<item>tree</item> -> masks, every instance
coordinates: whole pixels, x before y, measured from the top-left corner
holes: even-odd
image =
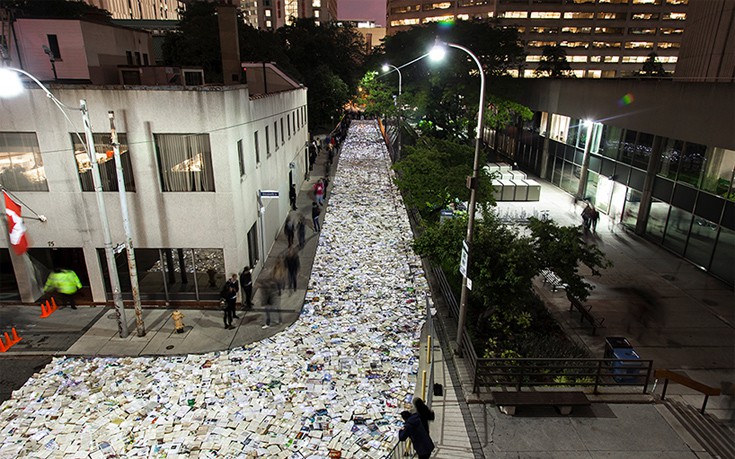
[[[469,200],[469,191],[466,186],[466,177],[472,175],[474,148],[456,142],[429,137],[422,137],[415,146],[406,146],[402,159],[394,165],[397,175],[395,181],[397,185],[403,192],[406,205],[419,210],[421,217],[430,222],[438,221],[441,210],[456,202]],[[491,180],[487,174],[481,172],[478,191],[477,203],[483,213],[493,204]]]
[[[639,76],[646,77],[663,77],[668,76],[662,64],[658,59],[658,55],[654,52],[648,53],[648,59],[644,63],[641,69],[635,73]]]
[[[364,113],[369,116],[391,116],[395,114],[396,110],[392,92],[383,80],[377,79],[378,72],[372,72],[368,71],[360,81],[358,88],[358,95],[357,102],[364,107]]]
[[[66,0],[0,0],[0,8],[5,8],[11,10],[15,17],[32,18],[64,18],[83,19],[101,22],[111,22],[111,15],[108,11],[86,3],[82,1]]]
[[[538,68],[536,69],[535,74],[539,76],[557,77],[574,77],[571,67],[567,59],[567,55],[566,50],[557,44],[556,46],[544,46]]]

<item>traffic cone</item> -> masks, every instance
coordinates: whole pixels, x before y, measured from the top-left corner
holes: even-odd
[[[5,345],[6,349],[10,348],[12,345],[13,344],[7,331],[4,334],[5,341]]]
[[[55,302],[55,301],[54,297],[51,297],[52,308],[51,312],[53,312],[59,308]]]
[[[7,348],[2,341],[2,338],[0,338],[0,353],[3,353],[7,351]]]
[[[16,327],[12,327],[12,336],[13,344],[18,343],[21,339],[21,337],[19,337],[15,328]]]
[[[47,300],[45,304],[43,302],[41,305],[42,311],[41,318],[45,318],[49,316],[51,314],[50,307],[48,300]]]

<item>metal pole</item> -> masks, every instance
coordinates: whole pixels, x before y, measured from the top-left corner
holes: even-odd
[[[114,122],[114,111],[108,111],[108,116],[110,121],[111,141],[113,147],[114,159],[116,163],[116,171],[124,230],[126,235],[125,242],[133,301],[136,319],[136,326],[137,334],[140,338],[146,335],[145,326],[143,320],[137,272],[137,268],[133,245],[132,232],[130,225],[125,183],[119,145],[118,138]]]
[[[591,137],[593,130],[593,122],[590,121],[586,121],[586,139],[584,148],[583,161],[580,173],[580,176],[577,193],[577,197],[582,200],[586,200],[586,193],[588,173],[590,158]]]
[[[473,166],[473,173],[470,185],[470,196],[467,234],[465,240],[469,249],[467,259],[468,270],[471,265],[472,255],[472,246],[474,227],[477,193],[480,165],[480,147],[482,132],[484,109],[485,85],[485,75],[481,64],[476,56],[468,49],[455,44],[447,43],[447,45],[464,51],[470,55],[478,67],[481,81],[478,115],[478,122],[476,136]],[[459,314],[455,352],[461,355],[462,343],[467,310],[468,293],[467,282],[467,276],[463,275]]]
[[[117,316],[118,330],[121,338],[126,338],[128,334],[127,322],[125,316],[125,312],[120,289],[119,280],[112,243],[111,233],[106,210],[100,176],[87,105],[86,100],[81,98],[80,103],[80,108],[82,115],[87,146],[87,150],[91,164],[92,170],[92,175],[100,218],[102,225],[105,249],[111,286],[113,295],[113,300]]]

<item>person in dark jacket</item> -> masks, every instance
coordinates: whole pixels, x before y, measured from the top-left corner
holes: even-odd
[[[236,328],[232,324],[234,318],[239,318],[236,314],[236,303],[237,293],[239,290],[238,282],[236,274],[232,274],[230,279],[225,284],[220,294],[221,298],[225,300],[224,317],[224,325],[226,329],[232,329]]]
[[[401,416],[404,420],[404,427],[399,431],[398,435],[400,441],[404,441],[409,437],[412,442],[419,459],[429,459],[435,446],[429,435],[423,427],[419,413],[412,414],[407,411],[402,411]]]
[[[295,186],[295,184],[291,184],[289,190],[289,199],[292,210],[297,210],[296,204],[297,194]]]
[[[312,206],[312,218],[314,230],[315,232],[319,232],[320,230],[319,218],[321,211],[321,210],[317,204],[318,203],[313,203]]]
[[[428,407],[422,399],[417,397],[413,399],[413,403],[417,413],[418,413],[424,428],[428,435],[430,431],[429,428],[429,421],[433,421],[435,419],[435,415],[433,411]]]
[[[243,309],[249,309],[253,307],[252,296],[253,289],[252,270],[249,265],[244,267],[243,271],[240,276],[240,284],[242,287],[244,295],[243,302]]]

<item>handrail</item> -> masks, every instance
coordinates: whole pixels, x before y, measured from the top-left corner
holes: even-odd
[[[708,386],[684,375],[665,369],[656,369],[653,376],[657,379],[662,378],[665,380],[661,398],[664,401],[669,381],[670,380],[695,390],[705,395],[705,397],[700,412],[704,415],[709,396],[719,396],[722,389]]]

